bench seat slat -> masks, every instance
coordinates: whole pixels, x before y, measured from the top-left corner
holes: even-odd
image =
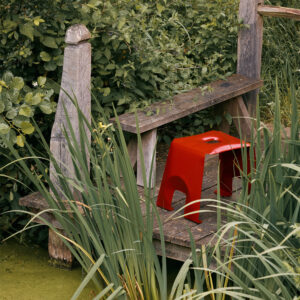
[[[205,86],[174,96],[173,99],[158,103],[153,104],[143,111],[138,111],[137,116],[139,123],[140,134],[142,133],[158,127],[186,116],[217,104],[244,94],[250,91],[257,89],[263,85],[263,81],[255,79],[251,79],[242,75],[235,74],[224,80],[220,80],[207,85],[209,88],[204,89]],[[122,129],[129,132],[137,133],[136,121],[134,113],[127,113],[119,116],[119,119]],[[149,110],[151,114],[149,117]]]

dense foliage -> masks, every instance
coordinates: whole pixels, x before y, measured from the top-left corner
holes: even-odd
[[[300,37],[299,39],[300,22],[282,18],[264,18],[264,29],[262,61],[262,77],[264,81],[264,86],[260,94],[261,104],[260,106],[263,113],[264,119],[270,119],[274,116],[275,101],[275,78],[278,78],[278,85],[283,96],[281,100],[282,119],[285,126],[290,126],[290,110],[291,106],[288,97],[289,83],[287,70],[290,66],[294,79],[296,88],[296,95],[299,103],[300,93],[300,71],[299,73],[300,58],[298,54],[300,50]],[[278,5],[294,8],[300,8],[300,2],[296,0],[272,0],[268,1],[265,1],[265,4]],[[300,112],[300,103],[298,105],[298,109]]]
[[[75,23],[85,23],[92,33],[93,57],[93,91],[97,99],[108,112],[112,112],[112,103],[116,104],[118,112],[144,105],[149,102],[168,97],[173,94],[234,72],[234,65],[236,58],[236,39],[238,27],[238,20],[233,12],[237,11],[237,0],[228,1],[220,0],[208,3],[204,1],[126,1],[122,0],[100,1],[96,0],[86,1],[68,1],[32,1],[31,5],[15,1],[2,1],[1,32],[0,61],[4,69],[9,69],[26,81],[32,81],[40,75],[46,76],[55,82],[59,82],[63,57],[64,37],[66,28]]]
[[[11,72],[5,72],[2,78],[0,78],[0,170],[13,159],[7,148],[7,142],[15,144],[19,147],[23,148],[27,137],[34,134],[35,129],[32,123],[32,118],[42,119],[38,115],[44,114],[49,115],[55,110],[56,103],[50,99],[54,92],[52,89],[45,89],[46,77],[39,76],[32,89],[26,85],[21,77],[15,77]],[[19,208],[18,203],[19,195],[24,192],[24,187],[21,182],[25,185],[29,183],[28,179],[13,165],[9,165],[5,170],[5,175],[0,176],[0,210],[2,213],[10,210]],[[0,216],[0,239],[2,234],[1,231],[9,231],[13,228],[17,228],[24,220],[20,219],[17,214],[10,213]],[[24,149],[20,149],[20,153],[25,157],[28,152]],[[47,128],[45,128],[44,133],[47,133]],[[41,124],[41,128],[46,127]]]
[[[47,102],[46,114],[53,110],[52,102],[57,96],[62,68],[65,31],[71,24],[82,23],[88,27],[92,34],[91,42],[93,47],[92,64],[92,92],[107,114],[111,114],[113,103],[119,113],[139,107],[145,107],[149,103],[230,74],[234,72],[236,59],[236,38],[239,25],[235,13],[238,0],[208,2],[204,1],[136,1],[117,0],[103,1],[95,0],[85,1],[81,0],[73,1],[66,0],[56,1],[19,1],[5,0],[0,2],[0,79],[8,71],[12,72],[19,83],[24,82],[24,86],[19,92],[23,100],[15,104],[13,111],[7,105],[0,113],[3,118],[9,113],[10,118],[1,122],[2,134],[7,134],[8,130],[19,147],[23,145],[25,132],[21,130],[21,134],[8,128],[22,118],[34,117],[42,128],[49,131],[51,124],[40,111]],[[184,119],[175,124],[176,131],[185,134],[204,131],[204,127],[212,126],[221,120],[209,111],[200,113]],[[3,211],[17,205],[18,197],[10,180],[2,176],[0,190],[1,196],[0,204]],[[45,90],[54,90],[54,94],[35,96],[39,93],[33,84],[39,81]],[[2,98],[7,95],[6,81],[2,79]],[[162,136],[167,142],[174,132],[163,131]],[[14,178],[23,178],[17,169],[9,175]],[[8,160],[1,155],[1,163],[5,164]],[[0,148],[1,152],[9,155],[5,149]],[[5,221],[5,227],[9,226],[9,222]]]
[[[24,147],[25,136],[34,133],[34,127],[31,123],[31,118],[34,117],[36,109],[39,108],[42,113],[46,114],[50,114],[55,111],[56,103],[50,99],[54,92],[53,90],[45,90],[44,88],[46,81],[45,77],[40,76],[35,84],[35,88],[34,90],[25,85],[23,79],[20,77],[14,77],[12,73],[6,72],[0,82],[0,146],[4,149],[6,140],[9,140],[21,147]]]

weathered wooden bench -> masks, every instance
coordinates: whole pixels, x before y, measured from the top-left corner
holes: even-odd
[[[161,126],[212,106],[225,102],[224,108],[234,117],[233,120],[237,128],[241,125],[242,130],[246,137],[250,137],[251,127],[251,123],[250,116],[242,98],[243,95],[256,90],[262,86],[263,82],[258,79],[252,79],[242,75],[235,74],[229,77],[225,80],[220,80],[212,83],[207,86],[200,87],[176,96],[166,101],[152,104],[143,111],[139,111],[136,113],[127,113],[118,117],[119,122],[123,130],[136,134],[139,132],[141,135],[143,154],[147,180],[150,180],[150,172],[152,175],[151,181],[154,185],[154,179],[156,172],[156,151],[155,151],[157,136],[157,129]],[[140,156],[138,153],[137,139],[133,138],[129,143],[128,149],[133,166],[137,162],[137,184],[143,186],[142,166]],[[114,117],[113,121],[116,121]]]

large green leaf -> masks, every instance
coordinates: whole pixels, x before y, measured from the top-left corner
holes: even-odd
[[[33,94],[34,93],[30,92],[26,94],[24,99],[26,103],[28,103],[30,106],[32,103]]]
[[[58,48],[55,38],[50,36],[47,36],[41,39],[42,44],[50,48]]]
[[[53,61],[49,61],[51,62],[47,62],[44,67],[46,67],[44,68],[48,71],[52,71],[56,70],[57,66],[57,64]]]
[[[43,113],[47,114],[51,114],[53,112],[52,108],[51,103],[47,101],[43,101],[39,106],[39,107]]]
[[[11,108],[13,109],[8,110],[6,114],[6,118],[9,119],[13,119],[17,116],[18,112],[16,108]]]
[[[48,100],[50,100],[51,96],[54,94],[54,90],[52,89],[49,90],[48,89],[44,95],[44,98]]]
[[[31,123],[27,121],[23,121],[25,122],[22,122],[20,127],[23,133],[28,134],[29,134],[33,133],[35,129]]]
[[[7,33],[13,30],[15,30],[18,25],[17,23],[9,19],[5,19],[3,22],[3,32]]]
[[[24,86],[24,82],[23,78],[19,77],[14,77],[10,85],[11,88],[16,88],[14,89],[21,90]]]
[[[43,76],[39,76],[37,81],[40,86],[44,86],[46,82],[47,78]]]
[[[26,36],[32,40],[33,42],[34,38],[34,29],[32,24],[30,23],[24,23],[26,24],[21,24],[19,25],[20,31],[20,33]]]
[[[13,75],[11,72],[8,71],[4,73],[3,78],[2,78],[4,82],[8,85],[10,83],[14,76]]]
[[[42,94],[38,92],[39,93],[34,94],[31,92],[30,92],[26,94],[25,98],[25,102],[29,105],[38,105],[42,100],[42,96],[43,96]]]
[[[121,17],[118,22],[118,30],[121,30],[125,24],[126,22],[126,18],[125,17]]]
[[[22,104],[19,111],[19,115],[27,117],[31,117],[33,116],[33,112],[32,108],[28,105],[27,104],[23,104],[23,106]]]
[[[7,124],[3,123],[0,123],[0,134],[3,135],[7,134],[10,130],[10,128]]]
[[[103,94],[105,97],[109,95],[111,90],[109,89],[111,88],[107,87],[103,89]]]
[[[21,127],[22,122],[27,121],[28,121],[28,118],[23,116],[18,115],[18,116],[13,119],[13,125],[19,128]]]
[[[41,53],[40,51],[40,56],[43,61],[47,62],[51,61],[51,57],[50,54],[44,51],[42,51]]]
[[[42,96],[44,96],[40,93],[37,93],[33,96],[32,101],[32,105],[38,105],[42,100]]]
[[[20,91],[18,89],[14,88],[13,89],[9,89],[6,93],[5,95],[6,99],[7,100],[15,104],[18,104],[20,101],[19,95]]]
[[[111,56],[111,50],[110,52],[109,48],[106,48],[104,52],[105,57],[109,60],[110,60]]]
[[[57,66],[63,66],[64,56],[62,55],[60,55],[53,58],[53,59],[55,62]]]
[[[13,144],[16,142],[16,135],[14,129],[13,131],[11,127],[9,131],[8,132],[8,133],[5,134],[5,140],[8,141]]]

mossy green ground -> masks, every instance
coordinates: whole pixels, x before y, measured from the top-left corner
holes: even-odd
[[[65,300],[70,299],[82,280],[83,276],[80,266],[71,271],[55,268],[49,265],[48,261],[49,259],[47,250],[35,247],[23,246],[14,241],[8,241],[0,245],[0,300],[55,300]],[[96,294],[96,290],[90,284],[82,293],[79,299],[89,300],[93,298]]]

